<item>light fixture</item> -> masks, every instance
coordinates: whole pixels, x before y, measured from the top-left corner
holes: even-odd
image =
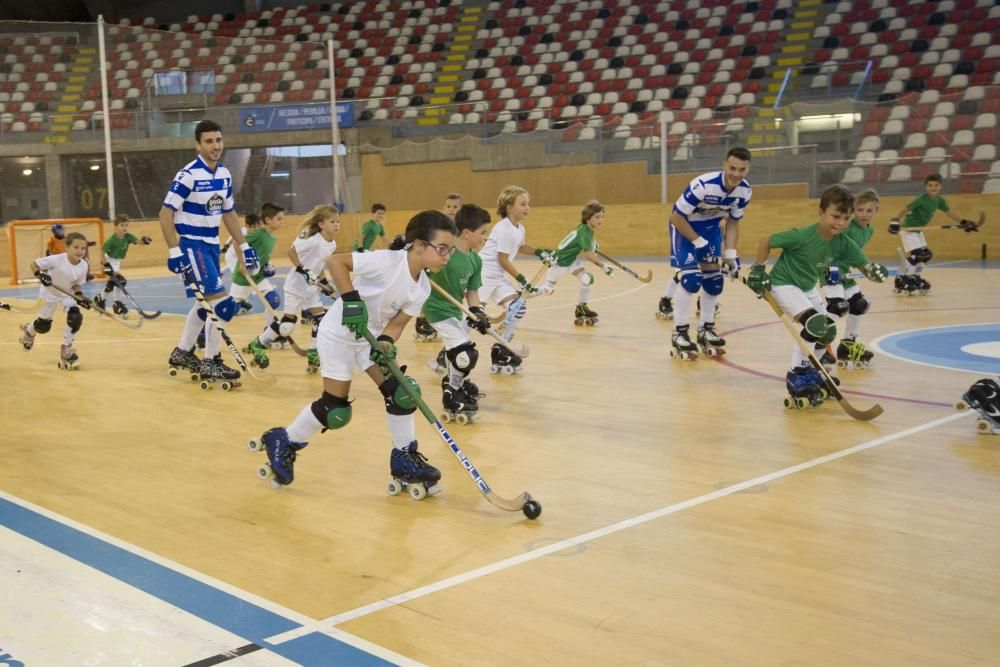
[[[100,170],[100,165],[98,164],[91,164],[89,168],[90,168],[91,171],[95,171]]]
[[[23,176],[30,176],[33,172],[33,170],[29,168],[27,168],[22,171]]]

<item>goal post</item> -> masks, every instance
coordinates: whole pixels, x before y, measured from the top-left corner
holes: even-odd
[[[14,220],[7,224],[11,265],[11,284],[19,284],[36,281],[30,268],[31,262],[46,255],[47,243],[51,235],[51,225],[62,224],[66,234],[73,232],[83,233],[88,242],[88,258],[91,273],[104,278],[102,264],[105,233],[103,222],[97,218],[66,218],[62,219],[28,220]]]

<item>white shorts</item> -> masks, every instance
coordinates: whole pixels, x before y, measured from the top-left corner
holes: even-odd
[[[317,348],[320,358],[320,373],[322,377],[334,380],[345,381],[352,381],[355,366],[363,372],[374,364],[370,359],[371,347],[365,339],[354,340],[349,342],[331,335],[330,328],[321,326],[317,336]],[[349,336],[354,336],[347,329],[338,324],[336,328],[341,329]]]
[[[855,284],[846,288],[840,283],[833,285],[828,285],[824,287],[824,294],[827,299],[838,298],[848,299],[854,295],[860,293],[861,289],[859,284],[856,281]]]
[[[818,288],[814,288],[807,292],[803,291],[795,285],[776,285],[771,287],[771,292],[774,299],[784,312],[794,318],[803,312],[811,308],[821,313],[827,312]]]
[[[910,231],[902,230],[900,233],[902,245],[906,253],[918,248],[926,247],[927,245],[923,232],[917,231]]]
[[[483,303],[490,301],[498,305],[505,299],[511,296],[515,296],[519,293],[518,289],[514,288],[508,276],[505,274],[501,279],[494,279],[483,276],[482,285],[478,291],[480,299]]]
[[[578,258],[569,266],[565,267],[557,266],[553,266],[549,268],[546,274],[545,279],[546,282],[554,284],[564,275],[568,272],[573,273],[584,268],[583,264]]]
[[[283,312],[288,315],[292,315],[299,317],[303,310],[321,309],[325,308],[319,295],[319,288],[314,286],[309,289],[305,295],[296,294],[286,290],[284,294],[284,303]]]
[[[229,295],[237,300],[246,300],[255,293],[254,289],[249,285],[245,286],[235,283],[232,283]],[[274,290],[274,286],[269,281],[269,279],[265,278],[256,284],[261,293],[265,295]]]
[[[75,299],[65,296],[61,296],[55,299],[46,296],[42,298],[43,302],[38,312],[37,317],[41,319],[52,319],[53,316],[59,305],[62,305],[63,310],[67,311],[72,307],[78,305]]]
[[[462,344],[471,341],[468,333],[469,327],[465,321],[454,318],[447,318],[447,319],[431,323],[430,324],[441,336],[446,349],[450,350]]]
[[[122,261],[123,260],[114,258],[106,258],[106,262],[111,266],[113,271],[117,274],[120,270],[120,266]]]

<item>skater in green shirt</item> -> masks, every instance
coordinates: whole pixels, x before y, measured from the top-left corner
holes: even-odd
[[[275,275],[276,269],[270,262],[277,240],[277,234],[283,224],[284,208],[272,203],[266,203],[261,206],[260,213],[261,224],[259,228],[247,234],[246,241],[256,252],[260,262],[260,270],[252,277],[258,288],[271,308],[277,312],[280,308],[280,295],[269,279]],[[248,302],[249,296],[255,293],[238,265],[232,275],[230,295],[240,306],[240,310],[247,310],[241,305]],[[267,315],[267,323],[270,324],[273,318]],[[260,366],[266,367],[266,363]]]
[[[120,275],[120,268],[122,260],[126,257],[129,246],[134,244],[149,245],[153,240],[148,236],[144,236],[140,239],[128,232],[130,219],[124,214],[117,214],[113,224],[114,232],[105,242],[103,246],[104,260],[104,269],[108,279],[102,294],[98,294],[95,298],[95,302],[103,309],[107,309],[107,299],[112,296],[112,311],[126,320],[129,312],[124,302],[124,294],[121,288],[126,282],[124,276]]]
[[[388,247],[382,222],[385,216],[386,206],[380,203],[374,203],[371,208],[372,217],[362,225],[359,238],[355,242],[352,249],[356,252],[362,252],[371,251],[377,237],[381,239],[383,247]]]

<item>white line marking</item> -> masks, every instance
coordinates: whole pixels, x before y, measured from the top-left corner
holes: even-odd
[[[314,626],[321,625],[313,619],[276,603],[192,569],[142,548],[112,536],[0,490],[0,498],[117,547],[202,583],[244,600],[280,616],[309,627],[314,628],[301,636],[317,631],[344,643],[396,664],[416,667],[423,664],[338,629],[323,629]]]
[[[278,644],[297,638],[315,631],[322,630],[414,600],[551,554],[611,535],[642,524],[688,509],[821,465],[912,435],[967,416],[976,411],[966,411],[947,416],[789,467],[706,494],[652,511],[605,527],[500,561],[332,616],[310,625],[267,638],[268,643]]]
[[[625,291],[589,300],[590,304],[618,298],[646,288],[650,284],[640,284],[640,285]],[[538,307],[531,307],[529,311],[533,312],[560,309],[577,305],[574,301],[573,303],[561,303]]]

